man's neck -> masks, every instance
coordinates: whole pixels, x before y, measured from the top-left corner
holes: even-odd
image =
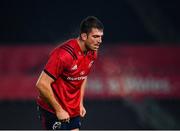
[[[82,41],[78,36],[77,40],[78,44],[79,44],[80,48],[85,55],[87,53],[87,49],[85,45],[84,41]]]

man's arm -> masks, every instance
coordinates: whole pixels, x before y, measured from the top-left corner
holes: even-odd
[[[83,82],[81,86],[81,95],[80,108],[80,116],[83,117],[85,116],[86,112],[86,111],[84,107],[84,94],[87,83],[87,76],[86,78]]]
[[[68,113],[62,108],[60,104],[59,104],[54,96],[54,95],[53,91],[51,87],[51,83],[54,82],[54,79],[53,79],[43,71],[40,76],[36,84],[36,86],[41,96],[55,111],[56,115],[59,120],[69,120],[70,118]]]

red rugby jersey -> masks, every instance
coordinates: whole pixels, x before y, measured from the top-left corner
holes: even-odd
[[[49,76],[55,80],[52,84],[51,86],[53,90],[55,97],[62,107],[69,113],[70,117],[74,117],[80,115],[80,88],[82,84],[82,83],[87,76],[90,70],[93,63],[97,56],[97,52],[93,51],[88,51],[86,55],[84,55],[84,54],[80,48],[76,39],[72,39],[55,48],[52,52],[51,51],[50,57],[46,65],[45,64],[44,72],[49,75]],[[37,102],[41,107],[49,111],[54,113],[53,109],[50,107],[48,105],[44,100],[39,97],[38,96]]]

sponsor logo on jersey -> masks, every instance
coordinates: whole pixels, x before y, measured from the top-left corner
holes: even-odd
[[[79,77],[67,77],[67,80],[73,80],[71,81],[78,80],[83,80],[88,76],[83,76]]]

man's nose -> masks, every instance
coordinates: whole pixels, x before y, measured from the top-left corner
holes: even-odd
[[[100,37],[98,40],[98,43],[102,43],[102,39]]]

